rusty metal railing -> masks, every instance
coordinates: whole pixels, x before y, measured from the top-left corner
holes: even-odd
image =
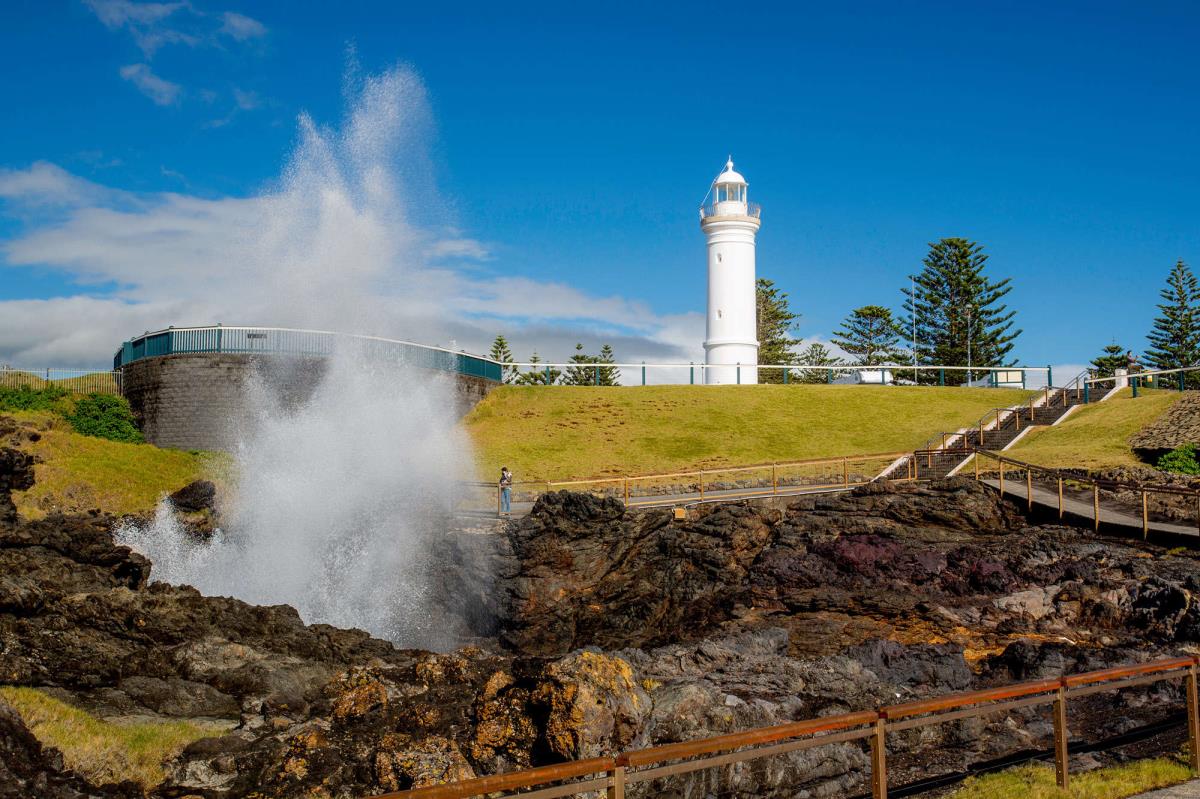
[[[1031,707],[1050,706],[1053,720],[1056,781],[1065,790],[1070,784],[1068,700],[1092,694],[1172,680],[1184,680],[1191,769],[1200,773],[1200,709],[1197,686],[1200,657],[1174,657],[1139,664],[950,695],[748,731],[630,751],[613,755],[384,794],[374,799],[465,799],[493,794],[524,799],[548,799],[604,790],[609,799],[624,799],[627,786],[841,742],[868,740],[873,799],[887,799],[887,742],[888,733]]]

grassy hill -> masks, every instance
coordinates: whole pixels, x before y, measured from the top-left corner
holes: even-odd
[[[1132,397],[1131,390],[1125,389],[1108,401],[1080,407],[1057,426],[1034,429],[1005,453],[1017,459],[1049,467],[1098,469],[1140,463],[1127,442],[1133,434],[1159,417],[1182,396],[1179,392],[1164,390],[1140,390],[1137,399]]]
[[[479,475],[490,476],[507,464],[520,480],[561,479],[633,474],[912,449],[921,445],[933,434],[975,423],[987,410],[1024,401],[1031,392],[1007,389],[832,385],[766,386],[500,387],[474,408],[463,421],[474,442]]]
[[[211,454],[162,449],[146,444],[131,444],[80,435],[62,418],[49,412],[23,411],[3,411],[0,415],[11,417],[38,436],[38,441],[23,441],[19,448],[38,457],[40,462],[35,465],[36,484],[28,491],[14,492],[13,498],[21,515],[29,519],[39,519],[55,511],[80,512],[96,508],[112,514],[135,514],[152,510],[160,497],[223,466],[225,459]]]

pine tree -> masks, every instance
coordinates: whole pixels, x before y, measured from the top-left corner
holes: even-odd
[[[838,366],[842,364],[842,359],[834,356],[830,350],[818,342],[814,342],[798,355],[798,362],[807,366],[822,367]],[[798,372],[798,380],[802,383],[811,384],[828,382],[829,373],[827,368],[818,368],[816,369],[803,369]]]
[[[1148,337],[1151,347],[1146,354],[1147,362],[1156,369],[1182,368],[1195,365],[1200,358],[1200,291],[1196,277],[1183,261],[1179,259],[1169,274],[1166,287],[1159,292],[1164,302],[1158,305],[1161,315],[1154,320],[1153,330]],[[1189,388],[1196,378],[1189,374]]]
[[[530,371],[521,373],[516,380],[517,383],[523,385],[551,385],[555,384],[562,373],[553,367],[546,369],[538,369],[537,364],[541,363],[541,359],[536,352],[530,357],[530,362],[533,366]]]
[[[895,364],[904,358],[898,347],[900,332],[890,310],[879,305],[867,305],[854,310],[842,323],[842,327],[834,332],[832,342],[855,359],[856,364],[865,365]]]
[[[756,332],[759,343],[758,364],[791,364],[797,362],[793,347],[800,342],[789,335],[796,328],[795,321],[800,315],[791,312],[787,293],[778,289],[771,280],[759,278],[756,283]],[[783,370],[772,369],[759,371],[759,383],[783,383]]]
[[[1117,368],[1125,368],[1127,364],[1126,349],[1115,342],[1104,347],[1102,354],[1090,362],[1095,377],[1109,377],[1113,376]]]
[[[613,366],[601,366],[599,369],[599,385],[604,386],[615,386],[620,385],[620,368]],[[612,348],[609,344],[604,344],[601,349],[597,363],[604,364],[610,364],[615,363],[615,356]]]
[[[502,364],[508,364],[513,362],[514,358],[506,339],[502,334],[497,334],[489,353],[491,359]],[[515,382],[518,376],[518,369],[512,366],[502,366],[502,381],[507,384]]]
[[[916,317],[917,363],[929,365],[997,367],[1003,365],[1022,331],[1013,327],[1014,312],[998,302],[1011,291],[1010,278],[993,282],[983,273],[988,257],[981,246],[964,238],[946,238],[929,245],[930,249],[923,262],[924,268],[915,278],[915,292],[908,287],[902,288],[906,299],[902,308],[909,314],[903,329],[910,330]],[[966,380],[966,373],[954,371],[946,374],[946,383],[957,384]]]
[[[577,343],[574,354],[568,359],[571,364],[580,364],[580,366],[571,366],[567,367],[561,381],[563,385],[581,386],[586,385],[593,385],[596,380],[595,367],[589,368],[581,364],[592,364],[596,362],[595,358],[586,354],[581,343]]]

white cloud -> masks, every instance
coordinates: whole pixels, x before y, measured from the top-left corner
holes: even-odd
[[[180,2],[168,3],[142,3],[129,0],[85,0],[85,3],[109,30],[127,30],[147,58],[152,58],[158,49],[167,44],[182,44],[193,47],[202,42],[202,36],[185,28],[193,24],[191,18],[198,14],[189,3]]]
[[[238,41],[243,41],[254,38],[259,38],[266,35],[267,29],[261,22],[245,15],[227,10],[222,16],[223,23],[220,29],[221,33],[225,34]]]
[[[242,110],[252,110],[258,107],[262,103],[256,92],[243,90],[236,87],[233,90],[234,99],[238,108]]]
[[[25,170],[9,170],[0,168],[0,198],[26,207],[63,206],[73,207],[90,204],[105,203],[115,203],[122,199],[128,199],[129,195],[105,187],[74,175],[52,163],[40,161]]]
[[[129,0],[84,0],[86,4],[107,28],[115,30],[128,25],[151,25],[161,22],[186,5],[182,2],[167,3],[133,2]]]
[[[171,105],[177,102],[182,92],[182,86],[159,77],[145,64],[132,64],[120,68],[119,73],[123,79],[130,82],[158,105]]]
[[[701,315],[657,316],[645,304],[617,296],[596,297],[569,285],[493,273],[484,267],[490,248],[454,228],[451,219],[428,218],[437,206],[426,146],[430,122],[423,86],[411,72],[397,70],[365,79],[342,128],[320,127],[302,116],[297,147],[278,181],[254,196],[206,198],[183,193],[134,194],[106,189],[48,163],[0,173],[0,197],[26,227],[0,243],[0,268],[31,267],[58,271],[79,288],[74,297],[0,302],[0,360],[23,365],[83,366],[104,364],[122,340],[148,329],[216,322],[317,328],[380,335],[485,352],[498,332],[509,334],[526,355],[535,348],[547,358],[567,358],[575,341],[614,344],[621,359],[686,360],[696,356],[703,327]],[[421,204],[411,208],[407,184],[423,186]]]

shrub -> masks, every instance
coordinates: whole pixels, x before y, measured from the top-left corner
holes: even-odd
[[[69,391],[57,386],[51,386],[35,389],[29,386],[23,386],[15,388],[0,388],[0,410],[33,411],[61,411],[64,401],[69,395]]]
[[[1200,464],[1197,460],[1196,446],[1192,444],[1186,444],[1171,451],[1161,456],[1157,464],[1159,470],[1191,475],[1200,475]]]
[[[73,411],[64,415],[77,433],[121,442],[140,443],[144,440],[135,423],[130,407],[124,398],[112,395],[92,393],[80,398],[75,402]]]

